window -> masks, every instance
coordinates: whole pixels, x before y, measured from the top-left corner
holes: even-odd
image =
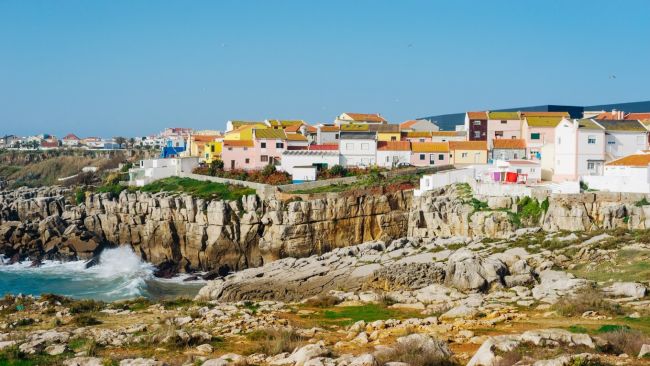
[[[503,137],[503,131],[495,131],[495,137]]]
[[[479,126],[481,125],[481,121],[479,120],[475,120],[474,122],[473,120],[473,125],[475,126]]]
[[[249,149],[246,147],[244,147],[244,151],[247,151]]]
[[[232,147],[228,147],[228,150],[231,151],[232,151]]]
[[[522,169],[518,168],[519,169],[516,169],[517,174],[522,174]]]
[[[474,138],[480,138],[481,136],[481,132],[479,131],[474,131]]]
[[[541,136],[540,137],[540,133],[531,133],[530,136],[531,140],[540,140]]]
[[[369,144],[367,143],[362,143],[361,146],[361,150],[368,150],[369,148]]]
[[[261,161],[264,162],[268,162],[269,158],[268,160],[268,155],[261,155]]]
[[[594,136],[588,136],[588,144],[595,144],[596,142],[596,137]]]
[[[444,160],[444,154],[439,154],[438,156],[438,160]]]
[[[592,162],[588,162],[587,168],[589,169],[587,170],[593,170],[595,168],[595,164]]]
[[[424,138],[420,138],[419,141],[420,142],[425,142],[425,139]]]
[[[614,145],[617,143],[614,141],[608,141],[608,145]]]
[[[515,152],[513,155],[514,160],[515,159],[518,159],[518,154]]]
[[[501,120],[501,124],[507,124],[507,121],[505,120]]]
[[[430,154],[429,159],[430,157],[429,161],[430,159],[430,164],[434,164],[435,162],[435,154]]]
[[[261,142],[261,148],[263,148],[263,149],[267,147],[266,144],[266,142]]]
[[[397,140],[396,136],[391,136],[391,141],[397,141]]]
[[[249,158],[246,158],[245,161],[246,164],[249,164],[250,160]]]
[[[339,139],[339,135],[337,132],[334,137],[335,139]]]
[[[425,160],[425,154],[419,154],[419,160]]]
[[[284,148],[284,143],[282,142],[276,142],[276,147],[277,149],[281,149]]]
[[[388,156],[386,156],[386,161],[387,163],[390,162],[390,157]]]
[[[467,152],[463,152],[462,154],[461,152],[461,157],[464,158],[468,157],[468,153]]]

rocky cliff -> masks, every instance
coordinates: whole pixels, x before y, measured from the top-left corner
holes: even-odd
[[[399,192],[380,195],[341,195],[309,201],[284,202],[277,200],[261,200],[254,196],[245,197],[242,201],[207,201],[184,195],[136,193],[123,192],[119,197],[112,197],[108,194],[90,194],[82,205],[69,205],[64,197],[66,191],[61,189],[21,190],[0,193],[0,253],[14,260],[28,258],[36,259],[47,258],[57,259],[90,258],[107,245],[129,244],[146,260],[158,265],[178,265],[180,270],[219,270],[223,272],[256,266],[283,257],[302,257],[326,252],[336,248],[378,239],[388,240],[405,235],[408,222],[408,209],[411,205],[411,192]]]
[[[420,238],[450,237],[454,236],[504,238],[512,236],[518,227],[512,216],[520,209],[515,199],[504,197],[474,197],[460,186],[450,186],[415,198],[410,191],[376,194],[353,193],[328,195],[321,199],[287,202],[274,199],[263,200],[250,195],[239,201],[207,201],[186,195],[163,193],[122,193],[118,198],[107,194],[90,194],[81,205],[71,205],[65,197],[71,193],[60,188],[23,189],[0,192],[0,254],[12,260],[23,260],[92,258],[105,246],[129,244],[146,260],[171,271],[215,270],[221,273],[257,266],[285,257],[304,257],[325,253],[335,249],[374,240],[386,241],[405,236]],[[578,195],[561,195],[548,197],[548,206],[536,222],[526,223],[550,231],[587,231],[599,228],[609,229],[619,227],[642,229],[650,227],[650,206],[645,206],[645,196],[607,193],[586,193]],[[485,202],[479,209],[476,202]]]

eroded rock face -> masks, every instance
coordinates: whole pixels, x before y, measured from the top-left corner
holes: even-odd
[[[144,259],[156,265],[163,265],[173,271],[214,270],[223,273],[257,266],[285,257],[305,257],[372,240],[390,240],[407,234],[408,212],[412,197],[410,192],[400,192],[377,195],[342,195],[309,201],[285,202],[273,199],[262,200],[255,196],[248,196],[239,201],[207,201],[184,195],[137,193],[122,192],[117,198],[107,194],[93,194],[88,196],[83,204],[76,206],[66,204],[65,196],[72,192],[57,188],[42,188],[0,192],[0,253],[8,258],[25,259],[90,259],[106,246],[128,244]]]

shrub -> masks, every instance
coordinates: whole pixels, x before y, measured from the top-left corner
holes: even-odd
[[[644,344],[650,344],[650,337],[638,331],[626,329],[618,329],[613,331],[602,334],[601,337],[608,341],[612,348],[612,352],[617,354],[624,353],[632,357],[636,357],[639,353],[641,348]]]
[[[484,210],[488,208],[488,206],[487,202],[478,200],[479,199],[473,198],[470,200],[470,204],[473,206],[474,210],[475,211],[479,211]]]
[[[618,315],[622,313],[621,309],[619,305],[606,299],[600,290],[594,287],[588,286],[578,291],[573,295],[560,298],[558,302],[553,305],[553,309],[563,316],[579,316],[588,311],[596,311],[602,313],[613,315]]]
[[[327,176],[331,178],[336,177],[343,177],[347,175],[347,169],[344,167],[340,165],[335,165],[333,166],[327,170]]]
[[[93,300],[88,299],[86,300],[82,300],[76,301],[71,304],[69,308],[71,314],[80,314],[94,312],[101,310],[103,307],[103,303]]]
[[[636,208],[637,207],[640,207],[648,205],[650,205],[650,203],[645,197],[635,203]]]
[[[76,316],[72,318],[72,323],[79,326],[89,326],[101,324],[101,321],[100,321],[94,317],[86,314],[81,314]]]
[[[330,295],[322,294],[311,298],[305,301],[305,305],[313,307],[329,307],[337,305],[341,302],[337,297]]]
[[[75,193],[75,201],[77,204],[78,205],[84,203],[85,199],[85,191],[81,189],[78,189]]]
[[[297,334],[294,330],[282,329],[267,328],[265,329],[259,329],[247,334],[246,337],[256,344],[255,353],[263,353],[269,355],[275,355],[284,352],[291,352],[298,347],[305,343],[305,338]]]

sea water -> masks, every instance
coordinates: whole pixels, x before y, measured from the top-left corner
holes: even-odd
[[[190,297],[196,294],[203,284],[198,281],[184,282],[182,277],[169,280],[155,278],[153,264],[142,261],[128,245],[105,250],[101,253],[98,264],[88,268],[85,261],[60,262],[54,261],[44,261],[41,266],[33,267],[31,262],[23,262],[6,266],[0,257],[0,296],[7,294],[39,295],[45,293],[51,293],[78,298],[88,298],[109,301],[132,298],[143,296],[154,299],[170,297],[186,296]]]

